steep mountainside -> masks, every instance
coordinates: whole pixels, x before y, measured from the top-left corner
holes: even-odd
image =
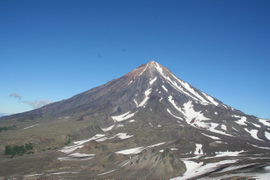
[[[63,178],[67,179],[104,178],[170,178],[177,177],[181,179],[206,177],[210,178],[255,177],[261,177],[263,172],[267,172],[269,167],[270,131],[270,121],[248,115],[225,104],[176,77],[173,73],[156,62],[151,61],[119,78],[68,99],[53,103],[32,111],[0,118],[0,126],[3,130],[0,134],[0,176],[5,178],[16,177],[33,179],[40,178]],[[26,148],[23,156],[17,152],[22,145]],[[25,164],[22,166],[13,167],[15,164]],[[33,149],[27,149],[30,143]],[[255,172],[260,174],[254,175]]]

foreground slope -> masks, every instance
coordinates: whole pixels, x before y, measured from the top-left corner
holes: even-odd
[[[248,115],[227,105],[181,80],[166,68],[156,62],[151,61],[117,79],[112,80],[106,84],[77,95],[65,100],[47,105],[41,108],[28,112],[0,118],[0,126],[7,130],[0,132],[1,150],[0,175],[5,178],[13,177],[38,178],[74,178],[78,179],[93,178],[168,178],[178,177],[178,179],[209,177],[252,177],[255,172],[262,173],[268,170],[269,165],[270,133],[270,121]],[[14,155],[3,155],[8,145],[11,149],[17,146],[25,146],[30,143],[34,147],[22,156],[15,154],[13,158],[7,159]],[[17,164],[24,164],[21,166],[13,166]]]

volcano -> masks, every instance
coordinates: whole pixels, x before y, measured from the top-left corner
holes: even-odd
[[[55,179],[61,178],[68,179],[106,178],[123,179],[141,179],[152,178],[159,179],[238,178],[261,178],[270,176],[270,157],[269,153],[270,147],[270,121],[246,114],[227,105],[221,101],[196,88],[175,76],[170,70],[154,61],[150,61],[119,78],[105,84],[74,96],[68,99],[53,103],[31,111],[0,118],[0,174],[0,178]]]

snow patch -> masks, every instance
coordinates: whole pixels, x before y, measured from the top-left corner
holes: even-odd
[[[251,144],[251,146],[262,149],[265,149],[270,150],[270,148],[268,147],[262,147],[257,145]]]
[[[171,151],[177,151],[179,149],[177,148],[170,148]],[[164,149],[161,150],[159,152],[163,153],[161,152],[164,152]]]
[[[196,148],[194,152],[195,155],[203,155],[203,153],[202,146],[203,148],[202,144],[195,144],[196,146]]]
[[[186,121],[188,124],[192,124],[192,121],[194,121],[194,123],[197,121],[201,122],[199,121],[204,120],[211,120],[208,118],[204,117],[204,115],[200,112],[196,112],[193,108],[193,106],[192,101],[189,101],[183,105],[184,107],[184,113],[185,111],[184,115],[186,116]]]
[[[255,127],[260,128],[261,128],[261,126],[257,124],[253,123],[252,123]]]
[[[25,175],[25,177],[30,177],[43,175],[45,173],[36,173],[38,174],[33,174]]]
[[[187,170],[185,171],[187,172],[185,172],[183,177],[188,176],[186,175],[190,174],[203,165],[203,162],[199,162],[199,163],[193,161],[183,160],[183,161],[185,164]]]
[[[266,132],[265,133],[265,137],[269,140],[270,140],[270,133]]]
[[[108,139],[112,139],[116,137],[117,137],[121,139],[127,139],[133,137],[133,135],[127,135],[127,133],[119,133],[110,138]]]
[[[118,127],[123,127],[124,125],[123,124],[119,124],[119,125],[116,126]]]
[[[167,110],[169,113],[170,114],[174,117],[183,121],[183,119],[182,118],[175,115],[171,113],[171,112],[167,107]]]
[[[251,136],[255,139],[262,141],[263,140],[259,139],[257,135],[258,131],[257,129],[253,129],[249,131],[247,128],[244,128],[244,130],[245,130],[249,133],[250,133]]]
[[[147,146],[145,148],[145,146],[128,149],[122,150],[116,152],[117,154],[130,155],[138,154],[139,153],[145,149],[153,148],[153,147],[162,145],[166,143],[167,142],[160,142],[162,143],[153,144],[155,145]]]
[[[107,174],[112,172],[116,170],[115,169],[110,171],[109,171],[98,174],[98,176]]]
[[[140,107],[145,105],[145,104],[149,98],[149,96],[148,96],[151,92],[152,89],[150,88],[146,90],[145,93],[145,99],[136,107]]]
[[[180,180],[193,179],[194,177],[202,175],[209,172],[213,171],[217,169],[221,166],[225,164],[231,164],[236,162],[239,161],[235,159],[233,160],[225,160],[217,162],[205,164],[206,165],[202,165],[203,163],[204,162],[197,163],[193,161],[189,161],[183,160],[183,161],[185,164],[187,169],[186,173],[182,176],[180,176],[172,179],[176,180]]]
[[[136,100],[134,99],[133,100],[135,103],[137,107],[138,105],[138,104]]]
[[[137,154],[144,150],[146,148],[144,147],[136,147],[138,148],[134,148],[123,150],[122,150],[115,152],[118,154],[128,155]]]
[[[216,152],[217,155],[214,157],[219,157],[234,156],[239,156],[240,153],[244,152],[244,150],[240,151],[233,151],[235,152],[231,151],[220,152]]]
[[[65,171],[66,172],[60,172],[50,173],[50,175],[55,175],[68,174],[76,174],[80,172]]]
[[[178,107],[175,102],[172,98],[171,94],[168,98],[169,101],[175,108],[176,109],[180,112],[182,113],[182,112],[181,108]]]
[[[233,136],[222,131],[214,129],[220,124],[216,123],[210,123],[211,125],[209,129],[211,131],[215,133],[216,133],[228,136]]]
[[[84,158],[80,157],[61,157],[57,158],[58,160],[63,161],[63,160],[66,161],[80,161],[89,160],[94,158],[94,156],[89,156],[91,157],[82,157]]]
[[[242,116],[240,120],[234,122],[238,123],[236,124],[247,126],[247,124],[245,123],[247,119],[245,116]]]
[[[191,88],[189,84],[185,82],[182,82],[182,85],[190,92],[203,102],[207,104],[210,102],[207,101],[195,91],[193,90],[195,89]]]
[[[102,131],[106,132],[112,130],[114,126],[114,125],[111,126],[106,128],[102,128],[101,127]]]
[[[25,130],[29,128],[35,127],[36,126],[40,124],[35,124],[24,128],[23,130]]]
[[[114,121],[120,122],[128,119],[132,117],[133,117],[136,112],[132,113],[131,114],[129,110],[128,112],[121,115],[115,116],[111,116]]]
[[[203,92],[202,92],[205,97],[213,104],[216,106],[220,105],[219,104],[219,103],[214,100],[215,99],[205,93]]]
[[[222,124],[221,126],[221,130],[222,129],[225,131],[227,131],[227,129],[226,125]]]
[[[206,136],[213,139],[214,140],[220,140],[220,138],[215,136],[211,136],[204,133],[200,133],[203,134],[205,136]]]
[[[81,148],[84,146],[82,145],[75,145],[71,146],[67,146],[60,150],[58,151],[68,154],[76,150],[77,149]]]
[[[162,84],[162,88],[167,92],[168,92],[167,88],[163,85]]]
[[[150,80],[150,82],[149,82],[151,86],[157,79],[157,77],[153,78],[155,79]]]
[[[68,156],[73,157],[91,157],[96,155],[94,154],[89,154],[77,153],[73,153]]]
[[[269,120],[263,119],[259,119],[259,123],[260,122],[266,126],[269,126],[270,128],[270,124]]]
[[[134,81],[132,80],[127,84],[129,85]]]

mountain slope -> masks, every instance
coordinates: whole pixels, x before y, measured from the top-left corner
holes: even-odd
[[[245,114],[227,105],[181,80],[166,68],[154,61],[150,61],[119,78],[105,84],[62,101],[53,103],[32,111],[0,118],[0,126],[9,130],[0,132],[0,153],[3,154],[7,146],[13,147],[29,143],[33,144],[33,155],[16,156],[10,160],[5,155],[0,155],[0,171],[5,172],[2,176],[6,178],[11,177],[44,178],[135,178],[172,178],[176,176],[180,178],[202,177],[206,174],[209,178],[223,176],[227,174],[235,175],[239,171],[232,171],[229,167],[237,165],[239,169],[246,167],[251,167],[248,171],[254,171],[254,162],[259,168],[268,167],[270,143],[270,121]],[[4,169],[16,163],[44,157],[48,157],[47,161],[48,165],[42,167],[37,162],[14,171]],[[209,172],[209,167],[213,166],[213,172]]]

